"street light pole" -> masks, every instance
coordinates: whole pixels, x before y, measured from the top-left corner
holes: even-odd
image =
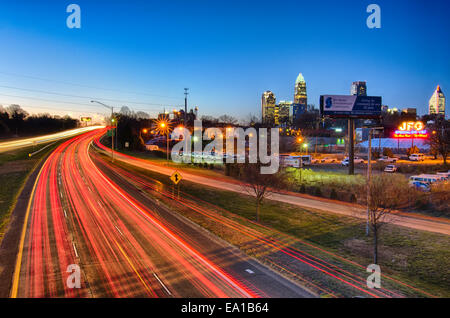
[[[112,106],[107,105],[101,102],[93,100],[91,100],[91,103],[96,103],[101,105],[111,110],[111,123],[113,127],[114,117],[114,107]],[[112,161],[114,161],[114,126],[112,129],[112,136],[111,149],[111,153]]]
[[[369,130],[368,151],[368,155],[367,186],[367,211],[366,232],[366,236],[370,235],[369,234],[370,211],[370,205],[369,207],[370,201],[370,195],[371,175],[371,149],[372,151],[371,142],[374,129],[375,130],[382,130],[385,128],[381,127],[376,127],[374,128],[370,128]]]

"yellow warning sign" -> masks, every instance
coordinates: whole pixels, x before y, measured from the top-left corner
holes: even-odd
[[[170,177],[170,178],[175,185],[176,185],[182,180],[182,176],[181,175],[178,171],[175,171]]]

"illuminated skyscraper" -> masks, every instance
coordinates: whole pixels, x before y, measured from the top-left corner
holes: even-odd
[[[430,115],[437,114],[444,116],[445,116],[445,97],[439,85],[438,85],[432,96],[429,101],[429,113]]]
[[[295,83],[294,96],[294,104],[298,104],[307,105],[307,98],[306,83],[302,74],[303,73],[299,73]]]
[[[366,82],[364,81],[355,81],[357,82],[353,82],[351,88],[351,95],[362,96],[367,96],[367,91]]]
[[[300,72],[296,80],[294,90],[294,102],[292,108],[293,106],[293,121],[296,122],[299,116],[306,111],[307,107],[307,98],[306,83],[302,74]]]
[[[280,125],[287,126],[292,122],[293,110],[293,102],[291,101],[280,101],[278,105],[278,113],[279,118],[278,120]]]
[[[276,98],[273,92],[269,91],[265,91],[262,95],[261,103],[262,113],[262,121],[265,123],[275,123],[276,116],[277,118],[278,116],[278,112],[276,108]]]

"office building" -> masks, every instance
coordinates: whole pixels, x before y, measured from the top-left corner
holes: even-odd
[[[432,115],[438,114],[444,116],[445,116],[445,97],[439,85],[438,85],[436,89],[431,97],[429,101],[429,114]]]
[[[278,113],[276,105],[276,98],[274,93],[270,91],[265,91],[262,95],[261,101],[262,117],[262,121],[265,123],[275,123],[275,119],[278,115]]]
[[[367,91],[366,82],[364,81],[356,81],[352,83],[351,90],[351,95],[362,96],[367,96]]]

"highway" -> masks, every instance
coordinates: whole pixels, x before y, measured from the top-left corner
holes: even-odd
[[[57,141],[63,139],[75,136],[79,134],[98,129],[104,126],[87,126],[89,127],[84,127],[60,132],[52,134],[41,136],[28,138],[18,139],[2,142],[0,142],[0,153],[9,151],[21,148],[28,147],[35,145],[35,146],[53,141]]]
[[[308,195],[284,191],[270,194],[268,199],[307,208],[364,219],[366,218],[366,208],[359,205],[339,202],[322,198],[313,197]],[[414,229],[450,235],[450,221],[446,219],[409,213],[396,212],[386,217],[385,222]],[[189,181],[203,185],[247,195],[250,194],[237,182],[224,179],[214,179],[184,171],[181,168],[177,170],[182,171],[183,180]],[[115,159],[131,165],[170,176],[176,169],[169,167],[150,161],[115,152]],[[96,145],[107,152],[109,150],[96,139]]]
[[[40,171],[33,188],[27,210],[12,283],[11,297],[314,297],[312,293],[277,274],[185,219],[178,216],[123,180],[117,172],[97,155],[89,150],[92,142],[104,133],[103,129],[75,137],[63,143],[47,158]],[[70,288],[66,281],[72,273],[67,271],[73,263],[81,269],[81,288]]]

